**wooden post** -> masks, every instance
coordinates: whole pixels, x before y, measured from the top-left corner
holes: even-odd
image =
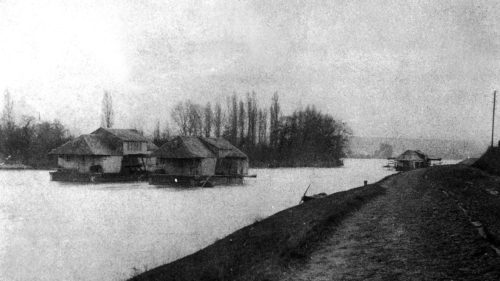
[[[495,89],[494,94],[493,106],[492,121],[492,126],[491,143],[491,147],[495,146],[494,145],[494,129],[495,117],[496,101],[496,91]]]

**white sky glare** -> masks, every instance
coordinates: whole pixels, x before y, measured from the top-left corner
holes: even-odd
[[[500,5],[493,1],[389,1],[142,1],[38,1],[0,0],[0,92],[7,88],[13,96],[17,111],[38,112],[46,119],[58,118],[76,132],[89,132],[98,126],[102,93],[107,90],[113,93],[117,127],[142,126],[149,131],[157,120],[163,122],[169,119],[169,111],[178,101],[190,98],[203,104],[218,99],[224,103],[225,95],[255,91],[260,103],[267,106],[275,90],[280,94],[284,113],[309,104],[346,121],[358,136],[453,138],[487,141],[489,137],[492,91],[499,87],[500,67]]]

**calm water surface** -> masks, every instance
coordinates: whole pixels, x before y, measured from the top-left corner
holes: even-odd
[[[238,229],[298,203],[306,187],[311,184],[310,193],[333,193],[362,185],[364,180],[374,182],[391,173],[383,168],[385,160],[346,159],[344,168],[254,169],[250,172],[257,175],[256,179],[247,179],[245,185],[225,187],[184,189],[178,188],[157,188],[146,183],[114,184],[73,184],[50,182],[48,171],[0,171],[0,280],[122,280],[131,276],[135,268],[140,271],[158,266],[194,252]]]

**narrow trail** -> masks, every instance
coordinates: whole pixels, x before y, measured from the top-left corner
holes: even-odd
[[[305,263],[295,265],[281,274],[281,280],[500,280],[500,259],[477,234],[453,201],[446,197],[435,184],[431,185],[426,182],[426,170],[416,170],[388,178],[380,184],[387,189],[386,195],[375,198],[342,222],[329,237],[320,244]]]

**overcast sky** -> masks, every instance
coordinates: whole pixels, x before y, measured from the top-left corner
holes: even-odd
[[[241,95],[254,90],[260,103],[267,106],[274,91],[279,93],[285,114],[298,107],[310,104],[347,122],[358,136],[373,136],[475,139],[488,142],[490,132],[492,91],[500,86],[500,5],[492,1],[329,1],[272,1],[268,0],[248,1],[44,1],[0,0],[0,92],[8,89],[13,96],[17,112],[39,112],[43,119],[57,118],[74,130],[84,134],[99,126],[101,100],[104,89],[113,93],[117,127],[141,126],[150,131],[158,118],[163,123],[169,119],[171,108],[179,101],[189,98],[201,103],[219,100],[225,104],[225,97],[235,91]]]

